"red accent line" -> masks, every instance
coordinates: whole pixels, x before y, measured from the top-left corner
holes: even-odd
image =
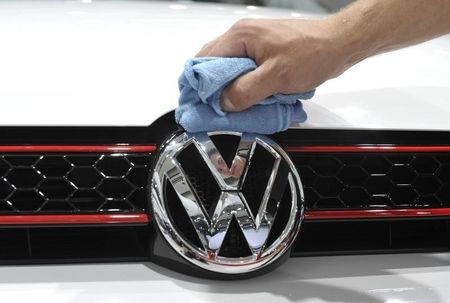
[[[15,152],[19,153],[42,152],[89,152],[87,153],[96,152],[104,152],[108,153],[119,152],[128,152],[132,153],[147,152],[153,152],[157,149],[156,145],[137,145],[118,144],[114,145],[6,145],[0,146],[0,152]]]
[[[450,152],[450,146],[408,146],[386,145],[355,145],[345,146],[289,146],[285,148],[288,152],[349,152]]]
[[[59,215],[0,215],[0,225],[44,225],[101,224],[148,224],[150,220],[149,216],[145,213],[135,213],[133,214],[81,214]],[[393,218],[437,217],[450,216],[450,208],[422,208],[418,209],[406,209],[350,210],[308,211],[304,214],[307,221],[324,220],[366,219]]]
[[[305,219],[309,221],[318,220],[334,220],[357,219],[391,218],[405,218],[412,217],[410,218],[425,217],[437,217],[450,216],[450,208],[418,208],[416,209],[387,209],[353,210],[333,210],[307,211],[305,214]]]
[[[149,221],[149,216],[144,213],[135,213],[133,214],[81,214],[59,215],[0,215],[0,225],[51,225],[94,224],[147,224]]]

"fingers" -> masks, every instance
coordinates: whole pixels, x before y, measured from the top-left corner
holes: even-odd
[[[204,45],[202,49],[196,54],[196,57],[246,57],[247,55],[245,44],[240,39],[236,39],[232,33],[225,33],[224,35]]]
[[[196,57],[248,57],[245,42],[244,33],[243,29],[245,28],[249,21],[244,19],[235,23],[227,32],[203,46],[201,50],[196,54]]]
[[[211,49],[217,42],[220,37],[219,37],[205,44],[201,49],[195,56],[196,57],[203,57],[207,56]]]
[[[271,66],[270,62],[265,62],[254,70],[236,79],[226,88],[222,94],[220,102],[221,108],[225,111],[241,111],[246,109],[275,93],[274,86],[274,82],[270,75],[269,70]],[[196,57],[251,57],[255,59],[251,52],[247,49],[246,42],[252,47],[252,39],[246,38],[246,34],[252,27],[253,21],[245,20],[240,20],[231,27],[226,33],[212,41],[204,45],[202,49],[197,53]]]
[[[246,109],[266,98],[276,93],[274,86],[274,80],[270,75],[269,68],[270,70],[270,64],[264,64],[256,69],[236,79],[226,88],[222,94],[220,102],[221,108],[225,111],[233,112],[234,111],[241,111]]]

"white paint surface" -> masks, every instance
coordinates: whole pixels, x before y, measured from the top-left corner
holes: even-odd
[[[241,281],[210,281],[181,275],[152,264],[101,264],[0,267],[0,292],[2,302],[14,303],[18,302],[51,303],[76,303],[175,302],[216,302],[257,302],[262,303],[285,302],[345,302],[370,303],[375,302],[398,303],[413,302],[417,303],[432,302],[447,302],[450,297],[450,253],[439,254],[411,254],[323,257],[292,258],[279,268],[264,276]]]
[[[308,12],[263,8],[185,2],[123,1],[0,1],[0,100],[2,107],[2,125],[149,125],[163,114],[176,108],[178,95],[177,79],[187,58],[193,56],[203,44],[226,30],[237,20],[244,17],[282,18],[303,17],[315,17]],[[308,122],[296,127],[325,128],[450,129],[450,37],[444,37],[425,44],[373,58],[354,67],[340,77],[319,87],[315,98],[304,103],[309,117]]]

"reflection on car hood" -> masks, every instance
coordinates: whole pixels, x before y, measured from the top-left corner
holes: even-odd
[[[182,2],[102,2],[84,0],[59,2],[47,1],[40,2],[0,1],[0,37],[2,44],[0,51],[0,99],[2,103],[2,125],[147,125],[176,107],[178,95],[177,80],[186,59],[194,55],[203,44],[226,30],[237,20],[243,17],[291,18],[314,17],[310,12],[214,4],[198,4]],[[315,98],[304,103],[309,117],[307,123],[292,127],[431,129],[449,129],[450,99],[450,37],[443,37],[424,44],[370,59],[354,67],[342,76],[319,87]]]

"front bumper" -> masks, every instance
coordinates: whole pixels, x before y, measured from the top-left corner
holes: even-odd
[[[3,127],[0,136],[0,158],[2,165],[2,197],[0,211],[0,239],[11,244],[0,249],[0,263],[34,263],[153,260],[153,249],[157,236],[153,223],[147,185],[149,173],[158,147],[177,128],[168,117],[149,127]],[[450,135],[446,132],[428,132],[344,130],[301,130],[297,129],[274,135],[274,139],[287,150],[299,172],[304,187],[306,208],[305,219],[291,256],[393,252],[447,251],[450,246],[450,202],[447,194],[450,183],[449,157]]]

